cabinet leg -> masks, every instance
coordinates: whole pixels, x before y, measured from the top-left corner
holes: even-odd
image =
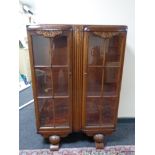
[[[95,136],[94,134],[95,146],[96,144],[96,149],[103,149],[104,147],[104,142],[103,144],[104,136],[103,134],[96,134]]]
[[[53,151],[58,151],[59,147],[60,137],[56,135],[54,135],[52,136],[49,137],[50,144],[51,142],[50,146],[50,150]]]

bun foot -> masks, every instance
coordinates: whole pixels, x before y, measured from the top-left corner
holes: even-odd
[[[94,136],[94,137],[96,149],[103,149],[104,147],[104,142],[103,144],[104,136],[103,134],[97,134],[95,135]]]
[[[51,142],[50,146],[50,150],[53,151],[58,151],[59,149],[59,147],[60,137],[56,135],[52,135],[54,136],[50,136],[49,138],[50,144]]]
[[[59,144],[56,145],[50,144],[50,150],[53,151],[58,151],[59,149]]]

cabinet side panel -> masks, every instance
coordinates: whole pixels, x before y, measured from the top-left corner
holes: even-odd
[[[125,31],[121,33],[122,38],[121,43],[120,49],[121,53],[120,58],[120,73],[118,79],[119,77],[119,82],[118,91],[117,89],[119,96],[118,94],[118,98],[116,110],[116,116],[117,116],[118,116],[118,110],[120,98],[120,94],[122,81],[123,72],[124,62],[125,53],[126,43],[127,31]],[[117,117],[116,118],[115,119],[115,127],[117,123]]]
[[[35,75],[34,62],[32,50],[32,38],[31,34],[27,29],[28,43],[29,51],[30,63],[31,69],[32,83],[33,95],[35,107],[35,112],[36,122],[37,130],[39,130],[40,125],[39,121],[40,123],[39,116],[39,108],[37,102],[37,93],[36,95],[37,91],[36,83],[35,79]]]

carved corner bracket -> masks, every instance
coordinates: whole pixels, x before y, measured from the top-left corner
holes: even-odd
[[[105,39],[107,38],[108,39],[112,38],[114,36],[119,35],[119,32],[93,32],[93,34],[94,34]]]
[[[45,37],[52,37],[53,38],[63,33],[61,32],[63,31],[53,31],[43,30],[40,30],[36,31],[37,34],[42,35]]]

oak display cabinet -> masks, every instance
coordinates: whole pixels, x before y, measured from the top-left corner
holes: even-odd
[[[46,138],[49,138],[51,150],[58,150],[59,147],[60,137],[64,137],[73,132],[83,132],[89,136],[93,136],[97,149],[104,148],[104,135],[112,134],[116,127],[120,92],[123,66],[127,30],[127,26],[119,25],[64,25],[43,24],[39,25],[28,25],[27,28],[30,58],[32,78],[33,94],[34,98],[37,132]]]

